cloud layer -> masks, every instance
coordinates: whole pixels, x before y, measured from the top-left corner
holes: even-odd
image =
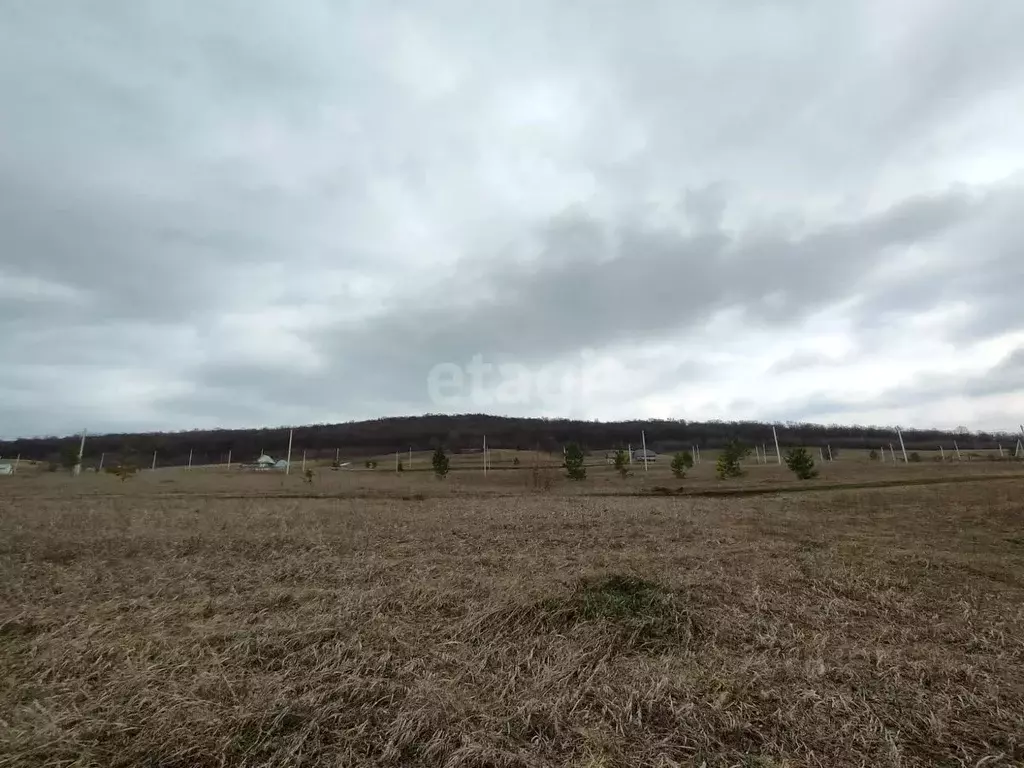
[[[1024,415],[1024,301],[1024,146],[1017,120],[1024,97],[1024,6],[1010,2],[814,3],[790,0],[758,4],[522,2],[484,10],[471,2],[365,3],[226,3],[208,8],[142,2],[99,10],[11,2],[0,16],[0,435],[324,422],[408,413],[469,410],[586,417],[772,418],[1013,429]],[[447,364],[464,372],[442,399],[431,388],[432,372]],[[495,367],[475,379],[468,371],[475,357]]]

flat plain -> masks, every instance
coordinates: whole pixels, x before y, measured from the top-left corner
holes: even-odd
[[[315,479],[216,468],[143,472],[123,483],[115,477],[26,471],[0,480],[0,766],[602,766],[1024,766],[1024,481],[1019,463],[983,461],[882,465],[853,457],[822,465],[822,478],[801,484],[778,465],[748,465],[744,478],[719,483],[707,460],[679,481],[661,463],[624,480],[602,465],[580,484],[566,481],[550,463],[525,455],[515,468],[510,453],[485,475],[467,458],[442,482],[423,471],[354,470],[319,470]]]

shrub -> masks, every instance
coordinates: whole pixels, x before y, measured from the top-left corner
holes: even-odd
[[[582,480],[586,478],[586,470],[583,465],[584,461],[584,455],[582,450],[574,441],[566,447],[564,462],[563,466],[566,470],[568,478],[574,480]]]
[[[620,449],[616,451],[614,459],[614,467],[619,473],[621,477],[626,478],[629,473],[628,467],[629,461],[628,455],[625,450]]]
[[[716,463],[716,474],[719,480],[739,477],[745,474],[739,462],[750,453],[750,449],[742,445],[738,440],[732,439],[721,452]]]
[[[794,448],[787,451],[785,462],[788,468],[801,480],[808,480],[817,476],[818,472],[815,468],[813,459],[811,455],[806,449],[802,448]]]
[[[671,463],[671,469],[675,477],[679,479],[683,478],[688,470],[693,467],[694,462],[690,451],[675,452],[675,454]]]
[[[879,455],[877,451],[874,449],[872,449],[869,454],[869,459],[874,461],[879,459]]]
[[[916,452],[911,452],[908,457],[910,462],[921,462],[921,458],[920,454]]]
[[[443,478],[449,473],[449,459],[444,452],[442,447],[438,446],[435,451],[432,458],[432,465],[435,475],[439,478]]]

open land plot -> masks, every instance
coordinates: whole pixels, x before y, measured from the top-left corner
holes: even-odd
[[[771,492],[785,490],[936,482],[983,481],[993,478],[1024,478],[1024,460],[997,460],[997,453],[980,454],[972,460],[938,462],[938,454],[916,463],[871,461],[867,452],[844,451],[840,460],[816,463],[820,476],[810,481],[796,481],[792,473],[773,459],[760,465],[751,458],[743,462],[744,477],[723,482],[715,477],[715,456],[710,452],[680,480],[672,475],[669,457],[664,456],[646,468],[638,462],[629,467],[630,476],[623,478],[601,457],[587,457],[587,480],[579,484],[566,480],[559,466],[563,458],[552,454],[493,450],[490,471],[483,473],[481,454],[451,456],[451,474],[442,482],[432,476],[429,453],[415,453],[410,469],[407,454],[400,454],[403,470],[395,472],[395,455],[379,456],[376,469],[366,469],[362,459],[341,470],[331,471],[329,461],[307,462],[316,474],[313,484],[305,484],[298,460],[287,477],[281,471],[253,472],[236,466],[172,467],[141,471],[123,485],[116,477],[88,472],[75,479],[63,472],[47,473],[41,465],[31,466],[13,476],[0,478],[0,496],[40,499],[65,496],[178,495],[246,498],[254,495],[284,497],[362,497],[391,498],[404,496],[436,498],[519,495],[540,490],[558,495],[625,495],[667,491],[697,494]]]
[[[527,489],[527,472],[457,473],[440,483],[425,473],[323,472],[310,487],[294,477],[171,471],[145,473],[122,484],[113,477],[15,476],[0,491],[0,765],[147,766],[1009,766],[1024,762],[1024,483],[1001,467],[979,463],[982,482],[714,498],[613,494],[594,489],[655,482],[597,471],[582,485],[557,480],[547,492]],[[739,484],[790,482],[775,466],[756,468]],[[963,475],[964,466],[889,467],[890,474],[946,472]],[[684,484],[714,483],[704,465]]]

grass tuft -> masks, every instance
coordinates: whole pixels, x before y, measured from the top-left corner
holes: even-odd
[[[615,574],[578,580],[569,594],[545,598],[531,603],[499,608],[468,622],[460,636],[486,642],[496,634],[519,639],[553,633],[568,633],[587,648],[595,642],[611,652],[652,652],[689,646],[695,638],[697,626],[691,612],[684,607],[679,595],[655,583],[634,576]]]

